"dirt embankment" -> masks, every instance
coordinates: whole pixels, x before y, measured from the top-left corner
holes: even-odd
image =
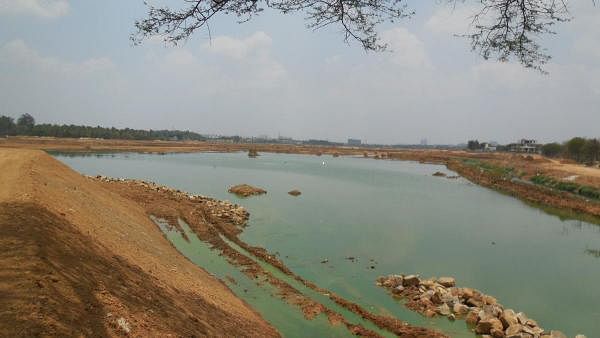
[[[239,246],[258,259],[273,266],[304,285],[328,297],[337,304],[351,311],[382,329],[403,337],[425,337],[442,338],[446,336],[440,332],[413,326],[394,317],[378,315],[370,312],[362,307],[312,283],[295,274],[275,256],[263,248],[251,246],[239,239],[238,235],[243,231],[243,223],[236,217],[238,206],[216,201],[208,197],[190,195],[180,191],[165,188],[152,183],[133,180],[105,179],[107,178],[90,178],[99,182],[107,189],[136,202],[149,214],[165,220],[175,229],[179,229],[178,219],[184,220],[196,234],[199,239],[209,243],[227,257],[230,263],[241,267],[243,272],[251,278],[269,283],[278,290],[278,296],[302,310],[306,319],[310,320],[320,314],[325,314],[332,324],[344,324],[352,334],[370,337],[380,337],[377,333],[348,321],[341,314],[306,296],[293,286],[264,269],[254,260],[239,252],[225,241],[223,237]]]
[[[11,147],[31,149],[90,152],[105,151],[122,151],[160,153],[179,152],[233,152],[253,150],[259,152],[285,153],[336,156],[358,156],[371,159],[406,160],[446,165],[475,183],[505,192],[529,202],[584,213],[596,217],[600,216],[598,209],[599,202],[587,201],[571,194],[558,192],[536,186],[520,184],[512,181],[499,182],[497,176],[474,169],[464,164],[464,160],[474,160],[504,168],[511,168],[527,179],[537,174],[542,174],[558,181],[569,181],[600,190],[600,169],[548,159],[538,155],[528,156],[510,153],[473,153],[459,150],[413,149],[382,148],[370,149],[347,147],[271,144],[236,144],[190,141],[144,141],[54,138],[22,137],[11,137],[9,138],[0,138],[0,147]]]
[[[278,332],[231,292],[224,284],[180,255],[137,203],[127,199],[80,175],[41,151],[29,150],[0,149],[0,282],[0,336],[13,337],[48,336],[169,336],[278,336]]]
[[[559,209],[590,215],[594,217],[600,217],[600,203],[584,199],[573,194],[566,192],[554,190],[532,184],[525,183],[504,178],[487,172],[475,167],[467,165],[460,161],[456,160],[449,160],[446,166],[474,183],[506,193],[525,201],[540,205],[550,206]],[[525,175],[532,175],[530,173]]]

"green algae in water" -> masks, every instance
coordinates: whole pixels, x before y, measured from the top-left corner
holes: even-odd
[[[185,222],[179,220],[179,224],[183,229],[185,236],[181,233],[167,225],[165,221],[152,216],[153,221],[158,225],[165,235],[178,250],[194,263],[221,280],[239,297],[248,303],[254,309],[260,313],[262,317],[270,323],[285,337],[353,337],[342,324],[334,326],[330,324],[326,316],[322,314],[311,320],[306,320],[300,309],[292,305],[287,304],[276,295],[277,290],[266,282],[259,283],[249,278],[236,267],[230,264],[224,256],[220,256],[218,250],[211,249],[210,245],[198,239],[196,235]],[[233,278],[234,282],[227,278]]]
[[[600,249],[600,228],[592,219],[569,220],[573,215],[556,216],[512,197],[473,184],[463,179],[447,180],[430,176],[438,170],[454,176],[443,166],[401,161],[377,161],[369,159],[325,157],[263,153],[258,159],[248,159],[247,153],[198,153],[158,155],[135,154],[95,157],[56,157],[84,174],[145,179],[194,193],[232,201],[245,207],[251,214],[250,223],[239,238],[250,245],[262,247],[273,253],[279,252],[281,260],[299,276],[362,306],[369,311],[389,314],[415,325],[440,329],[453,336],[473,337],[463,321],[452,323],[440,319],[430,320],[407,309],[373,283],[378,276],[397,273],[418,274],[424,277],[448,275],[455,277],[459,286],[473,287],[493,296],[506,306],[525,313],[546,329],[557,329],[572,337],[581,332],[592,338],[600,329],[600,293],[597,283],[600,278],[600,260],[585,249]],[[241,200],[227,192],[227,186],[248,182],[266,189],[269,194]],[[302,190],[302,196],[292,197],[286,193],[292,189]],[[354,263],[346,260],[348,256],[357,257]],[[328,258],[329,264],[319,263]]]

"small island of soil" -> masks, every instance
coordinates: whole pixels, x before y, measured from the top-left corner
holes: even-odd
[[[233,193],[241,197],[248,197],[254,195],[260,195],[265,194],[268,192],[266,190],[246,184],[239,184],[241,185],[236,185],[229,188],[228,191],[229,193]]]
[[[301,195],[301,192],[298,190],[295,189],[290,191],[289,190],[288,194],[296,197],[297,196]]]

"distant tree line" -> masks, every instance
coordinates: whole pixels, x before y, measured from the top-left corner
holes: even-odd
[[[578,162],[585,163],[593,163],[600,160],[600,140],[596,138],[589,138],[575,137],[561,144],[556,142],[543,145],[541,149],[543,155],[549,157],[560,157],[569,158]]]
[[[15,123],[13,118],[4,115],[0,116],[0,136],[14,136],[18,135],[31,136],[57,137],[74,138],[91,138],[114,139],[139,140],[207,140],[205,136],[191,131],[169,130],[143,130],[126,128],[122,129],[96,126],[96,127],[77,125],[36,124],[34,118],[29,114],[22,114]]]

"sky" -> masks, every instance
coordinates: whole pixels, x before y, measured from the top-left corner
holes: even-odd
[[[523,68],[519,63],[486,61],[471,51],[468,41],[454,35],[469,32],[469,18],[478,1],[468,0],[451,9],[444,1],[408,1],[416,13],[412,18],[379,26],[381,38],[391,46],[387,52],[365,52],[357,42],[346,43],[338,26],[315,31],[307,29],[302,14],[285,15],[267,10],[247,23],[239,24],[235,17],[223,15],[211,22],[211,39],[206,31],[198,31],[191,39],[178,46],[165,45],[158,37],[133,47],[129,39],[135,20],[144,18],[146,10],[142,0],[71,1],[67,0],[0,0],[0,114],[16,117],[23,113],[31,113],[38,123],[80,124],[151,129],[183,129],[208,134],[252,136],[264,135],[344,141],[348,138],[358,138],[369,143],[414,144],[425,138],[432,144],[454,144],[473,139],[506,143],[522,138],[533,138],[542,142],[563,141],[573,136],[600,137],[600,7],[586,0],[569,1],[573,21],[555,27],[558,34],[543,40],[553,58],[546,67],[548,75]],[[183,0],[171,0],[171,6],[182,4]]]

